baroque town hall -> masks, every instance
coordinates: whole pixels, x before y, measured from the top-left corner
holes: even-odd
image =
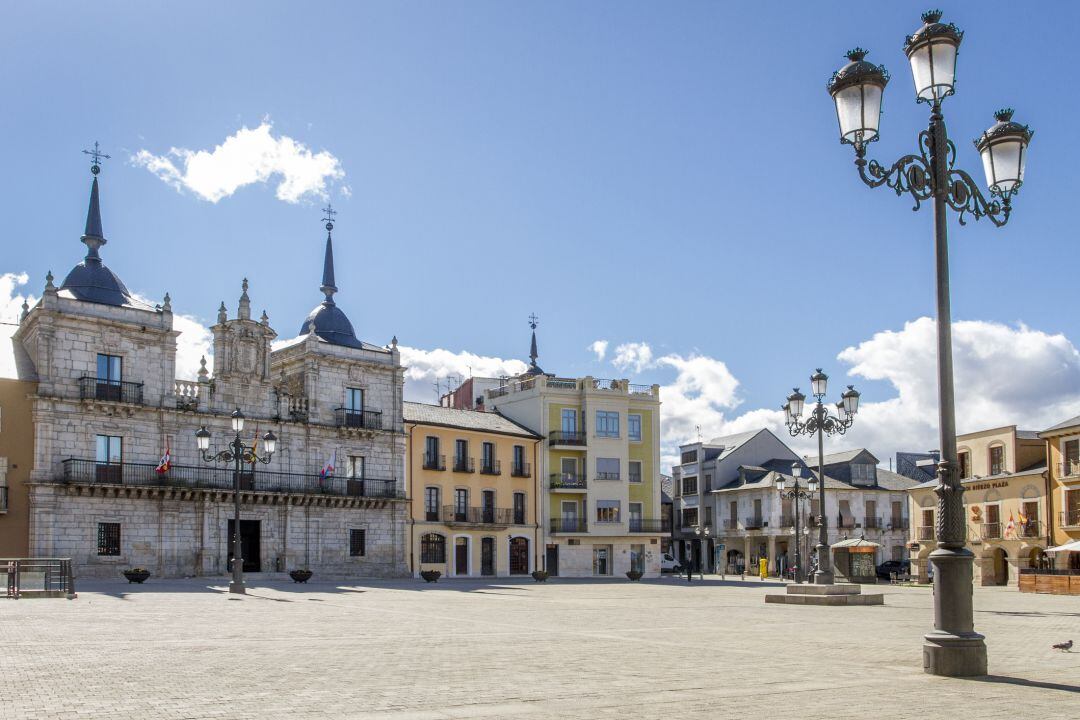
[[[309,569],[330,573],[393,577],[407,574],[403,538],[407,516],[404,494],[403,372],[396,340],[386,347],[359,341],[348,318],[337,305],[330,221],[327,230],[320,302],[303,323],[296,338],[271,346],[277,335],[265,314],[253,319],[246,279],[233,317],[222,302],[213,328],[213,372],[204,363],[196,381],[176,380],[176,332],[168,293],[158,306],[135,297],[102,260],[104,236],[99,201],[98,165],[95,161],[85,233],[86,256],[57,287],[50,272],[40,301],[24,309],[13,337],[21,378],[37,382],[33,396],[34,452],[29,488],[30,555],[72,558],[79,577],[115,576],[120,567],[143,567],[160,576],[223,574],[229,564],[234,494],[233,466],[205,462],[196,447],[195,432],[204,427],[211,433],[210,450],[221,449],[235,437],[229,417],[238,407],[247,418],[242,437],[249,444],[268,430],[278,436],[277,447],[268,464],[244,465],[240,476],[241,531],[245,572]]]

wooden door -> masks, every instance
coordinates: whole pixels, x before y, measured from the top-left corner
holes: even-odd
[[[511,575],[527,575],[529,572],[528,541],[526,538],[516,537],[510,541],[510,560],[509,567]]]
[[[486,537],[481,539],[481,575],[486,576],[491,576],[495,574],[495,539],[490,537]]]
[[[468,564],[469,546],[467,538],[460,537],[455,539],[455,575],[463,576],[468,575]]]

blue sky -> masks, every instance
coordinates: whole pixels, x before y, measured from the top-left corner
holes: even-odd
[[[29,292],[38,295],[46,269],[62,276],[80,258],[89,176],[81,150],[97,139],[112,156],[101,179],[107,262],[133,290],[159,299],[169,289],[176,309],[210,322],[221,298],[233,307],[242,275],[282,338],[292,336],[317,300],[323,237],[317,193],[289,202],[277,198],[278,178],[244,186],[214,203],[180,191],[131,160],[139,150],[165,157],[171,147],[210,151],[240,130],[271,122],[270,132],[336,158],[344,175],[326,185],[337,210],[338,299],[363,338],[520,359],[528,349],[527,314],[540,314],[541,365],[558,374],[627,375],[609,361],[620,343],[647,342],[654,358],[628,373],[646,382],[673,383],[687,367],[655,358],[703,356],[720,362],[738,384],[698,385],[729,396],[711,404],[707,427],[718,431],[752,409],[773,407],[818,364],[840,376],[860,363],[837,355],[886,331],[903,334],[904,325],[933,312],[931,213],[858,181],[850,148],[841,147],[825,82],[851,46],[862,45],[892,72],[876,157],[887,162],[911,150],[927,116],[914,97],[901,41],[919,26],[924,3],[876,3],[854,14],[849,3],[549,2],[63,4],[7,4],[0,28],[0,91],[3,97],[5,248],[0,272],[30,273]],[[946,102],[947,119],[964,168],[983,180],[972,143],[1003,104],[1036,129],[1025,184],[1008,227],[951,222],[954,317],[984,323],[1027,324],[1056,351],[1047,367],[1068,365],[1049,395],[1080,392],[1075,359],[1053,336],[1079,337],[1068,269],[1077,259],[1068,173],[1077,166],[1077,96],[1054,69],[1077,65],[1075,4],[953,3],[941,7],[964,31],[957,95]],[[904,368],[891,367],[854,376],[869,403],[903,396]],[[1034,411],[1029,405],[1004,403],[986,422]],[[611,343],[603,362],[585,349],[598,338]]]

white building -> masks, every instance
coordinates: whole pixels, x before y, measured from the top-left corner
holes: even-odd
[[[234,491],[233,465],[207,464],[197,453],[194,432],[204,425],[212,434],[212,449],[221,449],[233,438],[229,415],[238,407],[247,417],[243,438],[248,444],[270,429],[278,436],[278,448],[269,463],[243,467],[240,477],[243,565],[248,572],[311,568],[315,573],[388,576],[406,575],[402,403],[403,370],[395,342],[384,348],[359,341],[348,319],[336,305],[332,245],[328,223],[321,302],[305,321],[299,337],[272,351],[275,334],[265,313],[253,320],[246,279],[235,316],[230,319],[222,302],[214,327],[213,373],[204,366],[195,382],[175,379],[176,339],[169,295],[157,306],[136,299],[102,261],[99,250],[104,246],[96,164],[84,241],[89,251],[58,288],[49,274],[40,302],[24,311],[10,351],[30,359],[24,364],[39,382],[34,404],[35,445],[30,487],[30,554],[73,558],[79,576],[114,576],[123,568],[140,566],[160,576],[223,574],[229,563]],[[337,470],[324,478],[319,472],[334,457]],[[166,470],[156,467],[168,450],[172,465]]]

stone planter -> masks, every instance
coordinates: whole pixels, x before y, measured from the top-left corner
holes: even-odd
[[[299,569],[288,572],[294,583],[306,583],[312,576],[312,571],[304,569]]]
[[[632,570],[627,572],[626,571],[626,576],[632,581],[639,581],[643,574],[641,571]]]
[[[421,571],[420,576],[427,582],[432,583],[437,581],[441,575],[441,571],[431,570]]]
[[[129,583],[141,584],[149,578],[151,573],[147,570],[139,568],[130,569],[122,571],[122,573]]]
[[[548,571],[538,570],[531,573],[533,579],[537,582],[544,582],[548,579],[549,575]]]

